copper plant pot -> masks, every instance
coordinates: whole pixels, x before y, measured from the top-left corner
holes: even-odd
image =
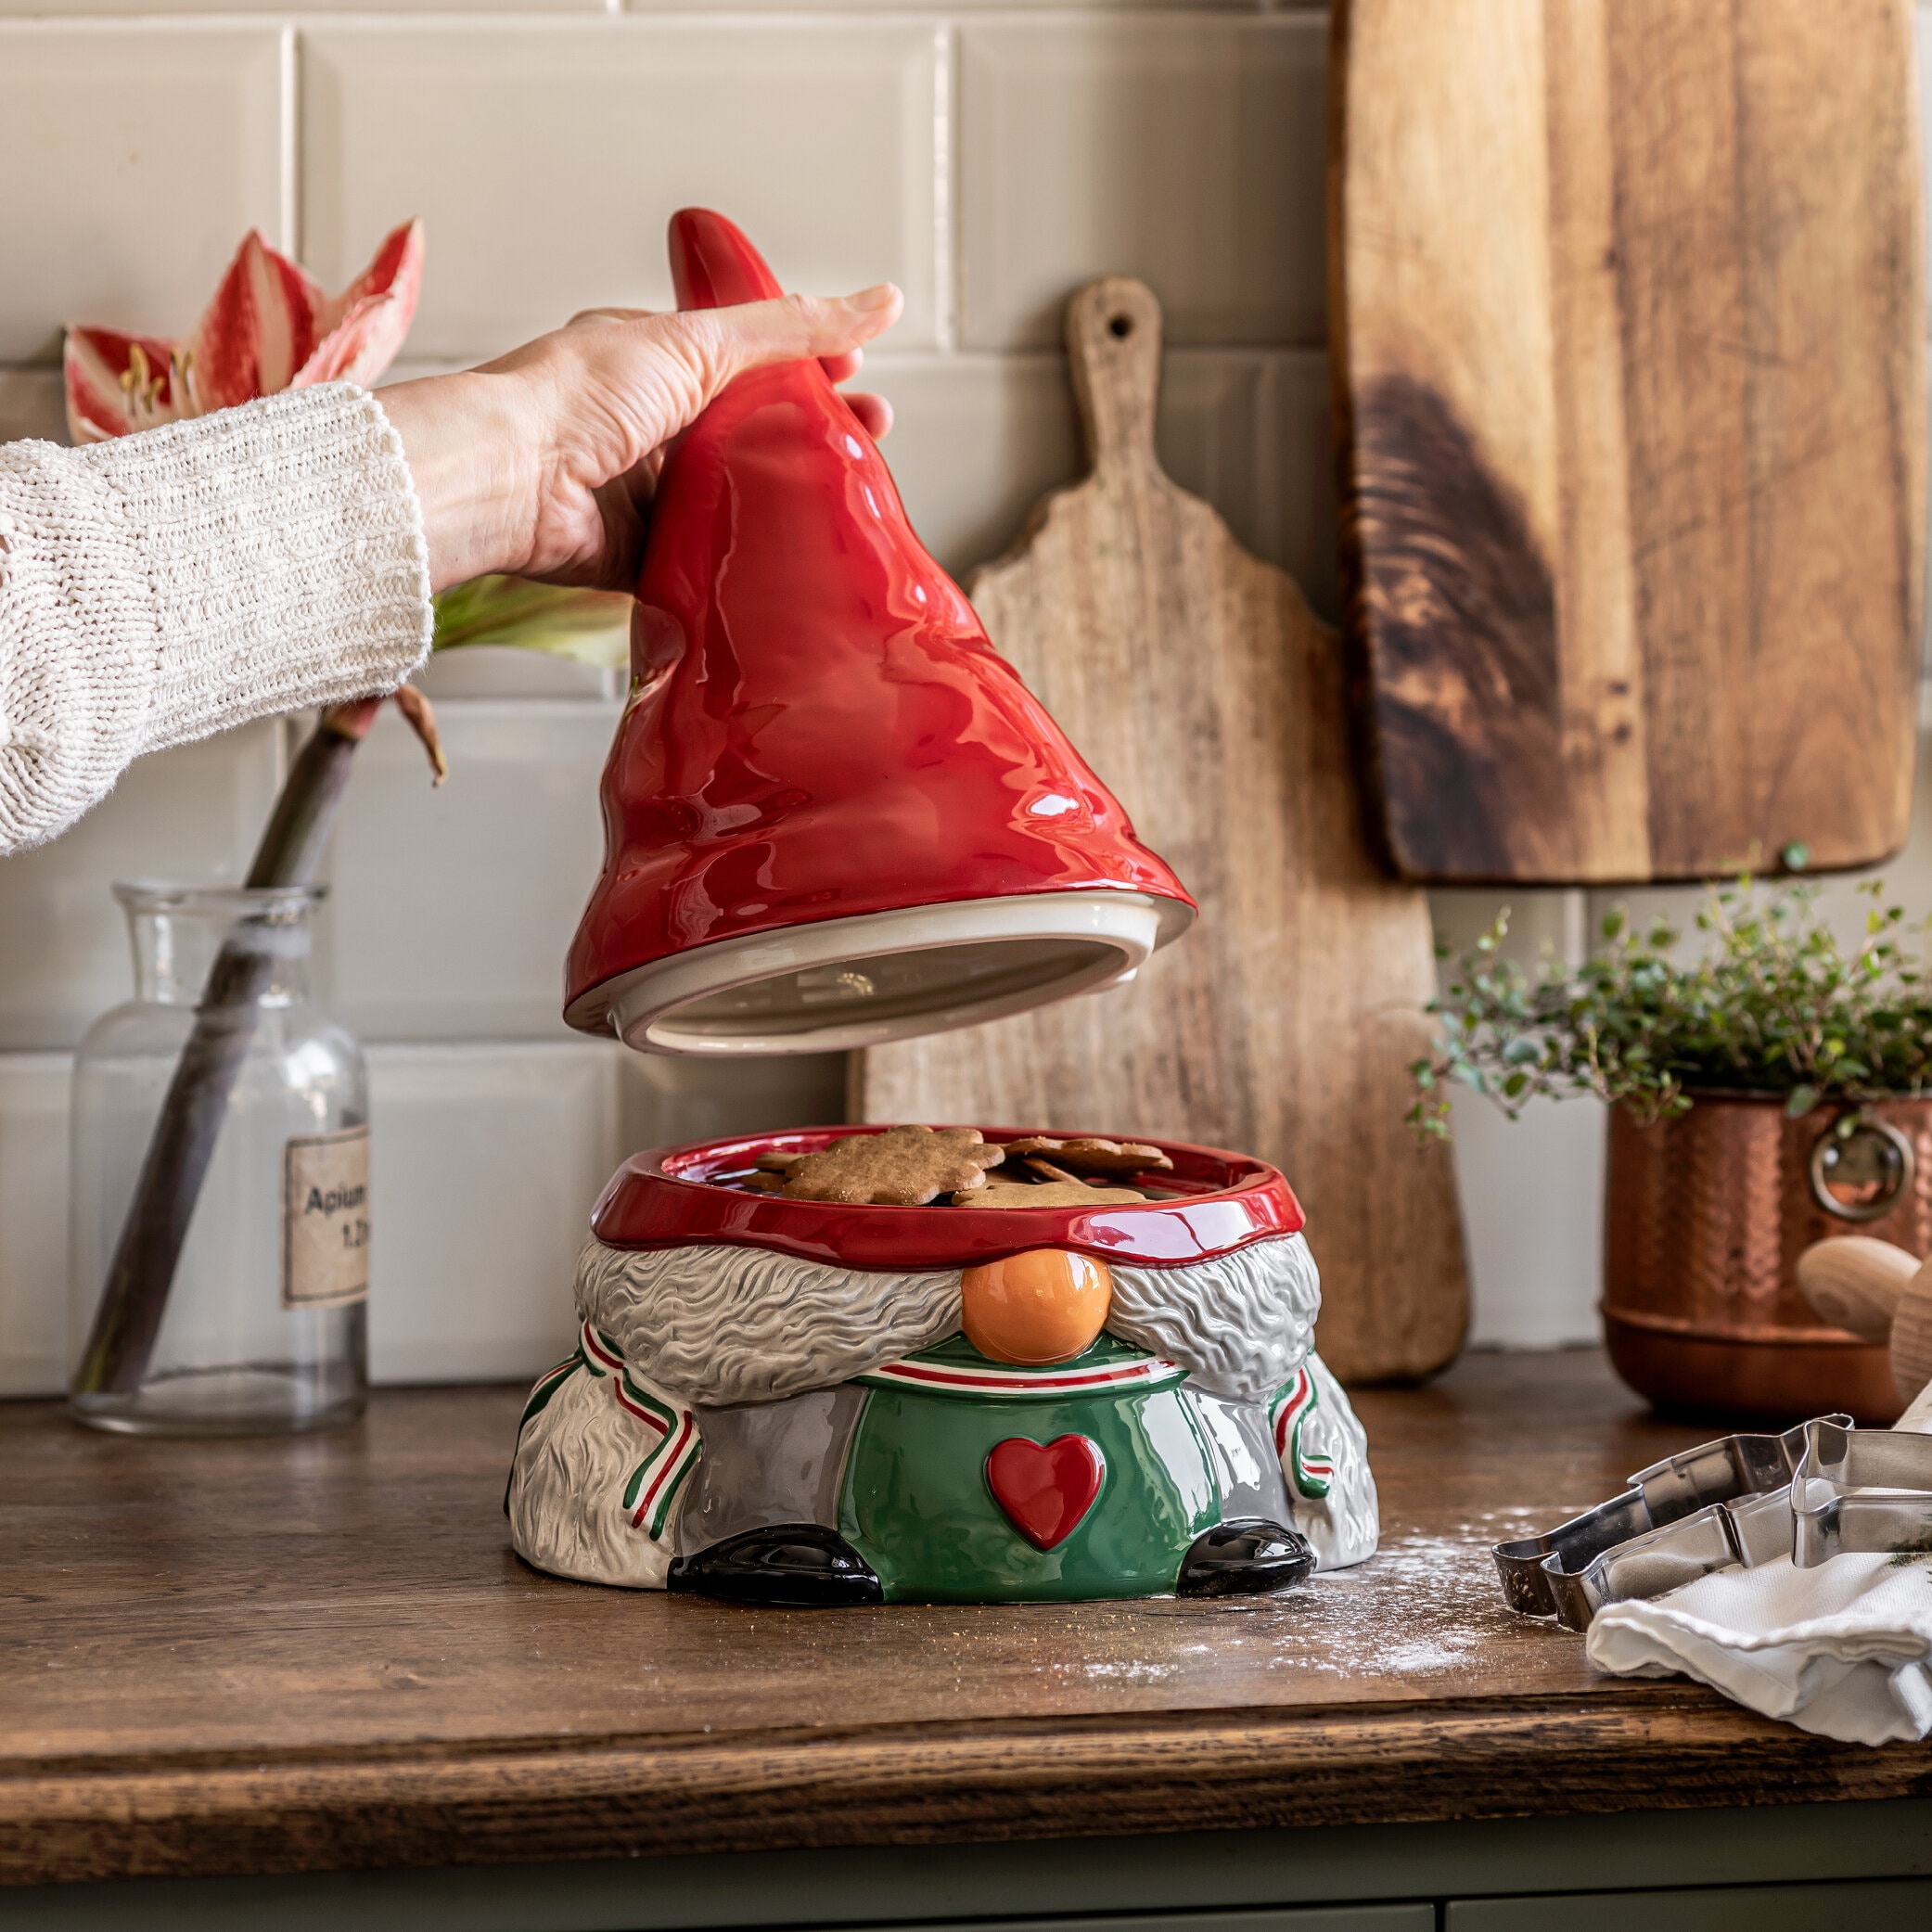
[[[1622,1107],[1613,1109],[1608,1141],[1604,1322],[1610,1360],[1624,1382],[1665,1409],[1779,1424],[1841,1409],[1867,1427],[1891,1423],[1903,1406],[1891,1380],[1887,1350],[1822,1323],[1797,1288],[1798,1255],[1818,1239],[1852,1234],[1874,1235],[1924,1256],[1932,1250],[1932,1099],[1891,1099],[1858,1108],[1823,1105],[1796,1120],[1785,1116],[1781,1096],[1702,1093],[1686,1114],[1641,1127]],[[1833,1137],[1837,1120],[1853,1112],[1866,1123],[1853,1144]]]

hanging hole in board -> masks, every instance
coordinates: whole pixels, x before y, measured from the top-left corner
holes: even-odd
[[[1132,317],[1125,314],[1118,314],[1109,319],[1108,326],[1111,333],[1117,339],[1124,339],[1132,335],[1134,325]]]

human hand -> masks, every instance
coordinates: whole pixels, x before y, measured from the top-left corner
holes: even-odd
[[[667,444],[738,374],[769,363],[816,356],[835,381],[848,380],[862,365],[862,345],[896,322],[903,302],[898,288],[884,283],[852,297],[828,300],[794,296],[736,307],[659,314],[640,311],[595,310],[479,369],[386,387],[379,398],[401,439],[423,511],[433,589],[499,570],[559,582],[628,590],[636,579],[648,505]],[[848,400],[871,435],[884,436],[892,419],[883,398],[855,393]]]

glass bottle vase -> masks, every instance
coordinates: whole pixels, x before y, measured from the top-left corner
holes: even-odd
[[[271,1434],[331,1427],[359,1415],[365,1401],[369,1220],[366,1073],[358,1042],[309,999],[311,918],[326,888],[210,889],[123,885],[114,888],[130,923],[135,996],[97,1019],[78,1048],[73,1072],[70,1237],[70,1414],[94,1427],[148,1434]]]

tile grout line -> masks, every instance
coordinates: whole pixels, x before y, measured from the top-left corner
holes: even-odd
[[[278,247],[298,262],[302,259],[302,238],[301,232],[301,199],[299,178],[300,150],[298,120],[300,97],[298,29],[292,22],[284,22],[279,30],[279,166]]]
[[[953,21],[942,19],[935,27],[933,189],[935,314],[936,348],[948,355],[958,346],[954,164],[956,30]]]

